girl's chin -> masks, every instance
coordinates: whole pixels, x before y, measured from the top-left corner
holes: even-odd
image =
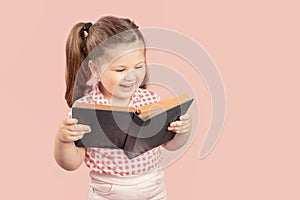
[[[120,85],[119,88],[120,92],[130,92],[135,91],[136,87],[135,85],[129,86],[125,87],[127,86],[124,86]]]
[[[135,87],[125,88],[121,88],[119,87],[118,91],[116,91],[113,95],[113,96],[121,98],[130,98],[133,94],[137,88]]]

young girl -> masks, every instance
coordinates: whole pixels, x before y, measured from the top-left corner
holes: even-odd
[[[72,29],[68,37],[66,45],[66,92],[65,97],[69,107],[75,102],[118,106],[135,107],[160,101],[160,99],[156,93],[146,89],[147,79],[146,50],[144,39],[136,24],[128,19],[107,16],[101,18],[95,23],[78,23]],[[117,149],[76,147],[74,141],[81,139],[84,135],[92,130],[89,126],[77,123],[77,119],[71,118],[71,115],[62,121],[55,139],[54,155],[57,163],[66,170],[76,170],[84,161],[90,169],[90,175],[91,179],[89,196],[89,200],[104,199],[132,200],[139,199],[167,199],[163,178],[163,172],[160,167],[161,155],[160,146],[129,160],[122,149]],[[174,139],[162,146],[169,150],[176,150],[185,144],[189,136],[191,125],[191,118],[189,114],[181,115],[179,120],[171,123],[168,130],[176,133]]]

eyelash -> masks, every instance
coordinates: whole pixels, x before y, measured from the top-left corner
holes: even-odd
[[[114,70],[117,72],[122,72],[126,69],[121,69],[119,70]]]
[[[126,70],[124,69],[118,69],[114,71],[118,72],[122,72]],[[139,69],[143,68],[143,65],[136,67],[135,68],[135,69]]]
[[[144,66],[142,64],[141,66],[135,67],[137,69],[143,68]]]

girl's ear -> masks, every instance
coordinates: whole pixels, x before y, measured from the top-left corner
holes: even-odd
[[[94,77],[95,78],[100,79],[100,73],[99,69],[95,63],[91,60],[88,61],[88,66],[91,72]]]

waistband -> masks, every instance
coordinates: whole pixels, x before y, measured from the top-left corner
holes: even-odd
[[[110,183],[118,185],[135,185],[146,181],[152,179],[150,178],[159,177],[163,177],[164,175],[163,171],[161,170],[155,170],[153,171],[136,175],[132,176],[120,176],[112,175],[102,174],[92,171],[90,171],[91,182],[103,182]]]

